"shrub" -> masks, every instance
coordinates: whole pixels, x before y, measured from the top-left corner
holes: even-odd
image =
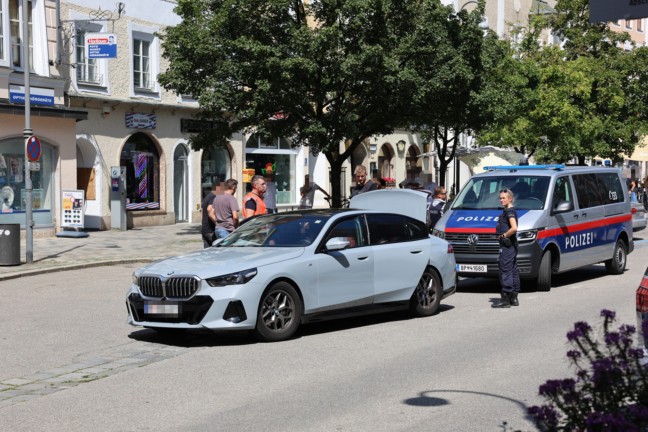
[[[591,326],[585,322],[576,322],[572,331],[567,332],[567,339],[572,348],[567,352],[567,356],[576,373],[576,377],[559,380],[549,380],[539,387],[539,393],[547,402],[539,406],[531,406],[527,411],[541,431],[635,431],[648,430],[648,376],[646,367],[642,363],[644,349],[635,347],[633,343],[636,327],[629,325],[621,325],[613,328],[616,312],[602,309],[601,314],[603,319],[602,334],[597,339]],[[641,327],[644,334],[648,334],[648,324]]]

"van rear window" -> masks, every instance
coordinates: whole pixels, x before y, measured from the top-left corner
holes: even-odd
[[[469,181],[452,204],[452,209],[500,209],[499,196],[499,191],[503,189],[510,189],[514,195],[514,205],[516,209],[525,210],[544,210],[550,178],[543,176],[520,176],[493,176],[474,178]]]

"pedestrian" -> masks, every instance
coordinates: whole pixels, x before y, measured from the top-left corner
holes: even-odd
[[[633,177],[630,181],[629,186],[629,190],[628,190],[630,197],[630,201],[633,202],[638,202],[637,197],[637,186],[636,182],[634,178]]]
[[[386,189],[387,183],[385,179],[383,178],[378,178],[378,182],[379,182],[378,188],[379,190]]]
[[[225,181],[225,189],[224,194],[216,195],[213,201],[210,213],[210,219],[212,219],[215,225],[215,239],[225,238],[238,227],[239,217],[239,206],[234,195],[237,189],[238,181],[234,179],[229,179]]]
[[[378,189],[378,185],[367,178],[367,170],[365,166],[361,165],[357,165],[354,171],[354,174],[356,178],[356,184],[352,191],[352,197],[366,192],[371,191]]]
[[[309,180],[310,176],[306,174],[304,184],[300,189],[301,197],[299,205],[299,209],[310,209],[313,207],[314,201],[315,192],[318,190],[322,192],[325,196],[327,200],[330,200],[330,195],[316,183]]]
[[[511,190],[507,189],[500,190],[499,201],[504,208],[502,214],[499,216],[496,231],[500,244],[498,261],[499,267],[499,276],[501,287],[501,301],[492,307],[501,308],[508,308],[511,306],[519,306],[518,295],[520,288],[520,281],[516,258],[517,254],[518,245],[516,236],[518,221],[517,213],[513,205],[514,198]]]
[[[210,247],[215,239],[215,223],[210,217],[210,210],[218,188],[218,183],[213,183],[211,190],[201,203],[202,219],[201,236],[202,234],[204,248]]]
[[[266,168],[265,178],[266,184],[266,189],[265,194],[263,199],[266,207],[266,214],[272,214],[277,213],[276,198],[276,184],[274,180],[274,174],[272,169]]]
[[[429,228],[433,229],[436,224],[443,214],[443,210],[446,203],[447,192],[444,186],[439,186],[434,189],[433,199],[430,205],[428,210],[430,217],[430,223]]]
[[[263,176],[259,175],[256,175],[251,178],[252,191],[245,196],[243,200],[243,215],[245,219],[256,215],[261,215],[267,213],[265,204],[263,200],[266,190],[266,182]]]

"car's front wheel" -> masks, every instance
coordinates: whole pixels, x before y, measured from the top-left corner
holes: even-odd
[[[293,286],[286,282],[278,282],[270,287],[263,293],[258,310],[256,329],[256,333],[259,338],[264,341],[271,342],[286,340],[293,336],[298,329],[300,323],[302,307],[299,296]]]
[[[442,295],[442,287],[440,278],[434,269],[427,267],[423,273],[419,281],[410,301],[410,311],[416,316],[420,317],[434,315],[438,310]]]

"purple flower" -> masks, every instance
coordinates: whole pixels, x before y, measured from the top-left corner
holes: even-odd
[[[619,327],[619,329],[622,335],[632,337],[636,332],[636,327],[631,325],[624,324]]]
[[[576,361],[582,357],[582,355],[580,351],[574,350],[569,350],[567,353],[567,357],[574,361]]]
[[[591,331],[591,328],[588,323],[584,322],[578,322],[574,324],[574,330],[567,333],[567,338],[569,341],[573,341],[579,338],[583,337]]]
[[[600,391],[606,391],[623,380],[623,373],[615,362],[608,358],[601,358],[603,359],[594,360],[592,363],[593,372],[592,376],[592,380],[595,390]]]
[[[616,315],[617,314],[613,311],[608,310],[606,309],[602,309],[600,315],[607,320],[613,321],[615,319]]]
[[[567,378],[569,379],[555,380],[549,380],[544,384],[539,387],[539,394],[545,396],[554,396],[566,393],[575,391],[575,380]]]
[[[553,407],[548,405],[543,405],[541,406],[533,406],[529,407],[527,411],[530,416],[536,421],[534,422],[544,425],[547,429],[551,430],[555,430],[557,428],[558,424],[559,415],[557,410]]]
[[[621,335],[617,332],[608,332],[605,336],[605,343],[608,345],[614,345],[618,344],[621,340]]]

